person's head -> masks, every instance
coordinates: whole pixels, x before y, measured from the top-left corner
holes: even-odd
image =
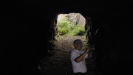
[[[75,39],[77,40],[74,40],[73,44],[75,49],[80,50],[82,49],[83,45],[82,41],[79,39]]]

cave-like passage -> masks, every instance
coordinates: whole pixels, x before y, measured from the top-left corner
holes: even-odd
[[[87,21],[84,17],[84,16],[79,13],[70,13],[68,14],[61,14],[57,15],[57,19],[55,27],[52,29],[56,29],[53,31],[55,31],[55,35],[54,40],[50,40],[54,45],[53,49],[55,49],[50,52],[51,54],[52,55],[45,58],[44,57],[44,61],[41,67],[42,74],[43,73],[44,73],[48,75],[56,74],[69,75],[70,75],[71,72],[72,74],[72,67],[70,59],[70,52],[73,48],[73,41],[77,39],[81,39],[82,40],[84,44],[83,48],[87,47],[89,46],[88,41],[89,41],[87,32],[88,32],[89,27],[87,28],[84,27],[88,26],[90,25],[87,25],[86,21]],[[94,74],[90,74],[92,72],[93,72],[95,71],[91,69],[93,69],[95,65],[90,62],[90,60],[88,60],[86,61],[88,66],[87,67],[89,66],[89,69],[87,70],[91,71],[88,73],[91,75],[92,75]]]

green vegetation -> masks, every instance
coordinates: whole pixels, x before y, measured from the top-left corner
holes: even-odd
[[[83,35],[85,32],[85,27],[81,25],[74,25],[73,23],[66,19],[61,20],[59,23],[58,21],[57,27],[58,25],[57,30],[59,35],[75,35],[73,36],[78,35]]]

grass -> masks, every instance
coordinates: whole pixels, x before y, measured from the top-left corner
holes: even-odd
[[[66,19],[61,20],[59,23],[58,21],[57,27],[58,25],[57,30],[57,31],[59,35],[75,35],[73,36],[78,35],[83,35],[85,32],[85,27],[82,25],[74,25],[73,23]]]

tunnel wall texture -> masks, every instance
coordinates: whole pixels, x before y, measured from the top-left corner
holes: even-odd
[[[108,2],[102,1],[94,2],[96,1],[89,1],[91,2],[83,1],[77,1],[77,4],[73,4],[76,2],[74,1],[65,1],[61,3],[57,2],[51,5],[51,1],[47,2],[39,1],[34,1],[36,0],[31,1],[27,0],[27,1],[23,0],[25,1],[16,1],[15,8],[13,5],[12,7],[10,3],[7,5],[11,7],[4,7],[10,10],[4,11],[3,12],[4,16],[0,17],[2,18],[3,33],[2,34],[2,52],[1,50],[2,63],[6,65],[1,65],[2,71],[5,75],[11,75],[9,74],[19,75],[23,75],[30,74],[28,75],[38,74],[37,66],[40,62],[40,60],[44,58],[48,53],[48,49],[51,49],[50,45],[51,45],[48,41],[52,39],[53,39],[54,34],[53,29],[53,23],[56,15],[60,13],[78,12],[84,15],[84,16],[91,17],[92,27],[90,32],[92,33],[92,43],[95,44],[96,61],[97,69],[106,75],[114,74],[114,72],[119,73],[118,69],[122,71],[121,67],[126,67],[122,64],[125,64],[126,56],[123,56],[125,52],[126,51],[122,49],[126,49],[125,45],[130,41],[128,37],[130,33],[128,27],[129,26],[126,19],[128,15],[127,3],[123,2],[124,4],[117,2],[110,2],[110,5]],[[95,31],[99,28],[99,31],[97,35],[95,35]]]

